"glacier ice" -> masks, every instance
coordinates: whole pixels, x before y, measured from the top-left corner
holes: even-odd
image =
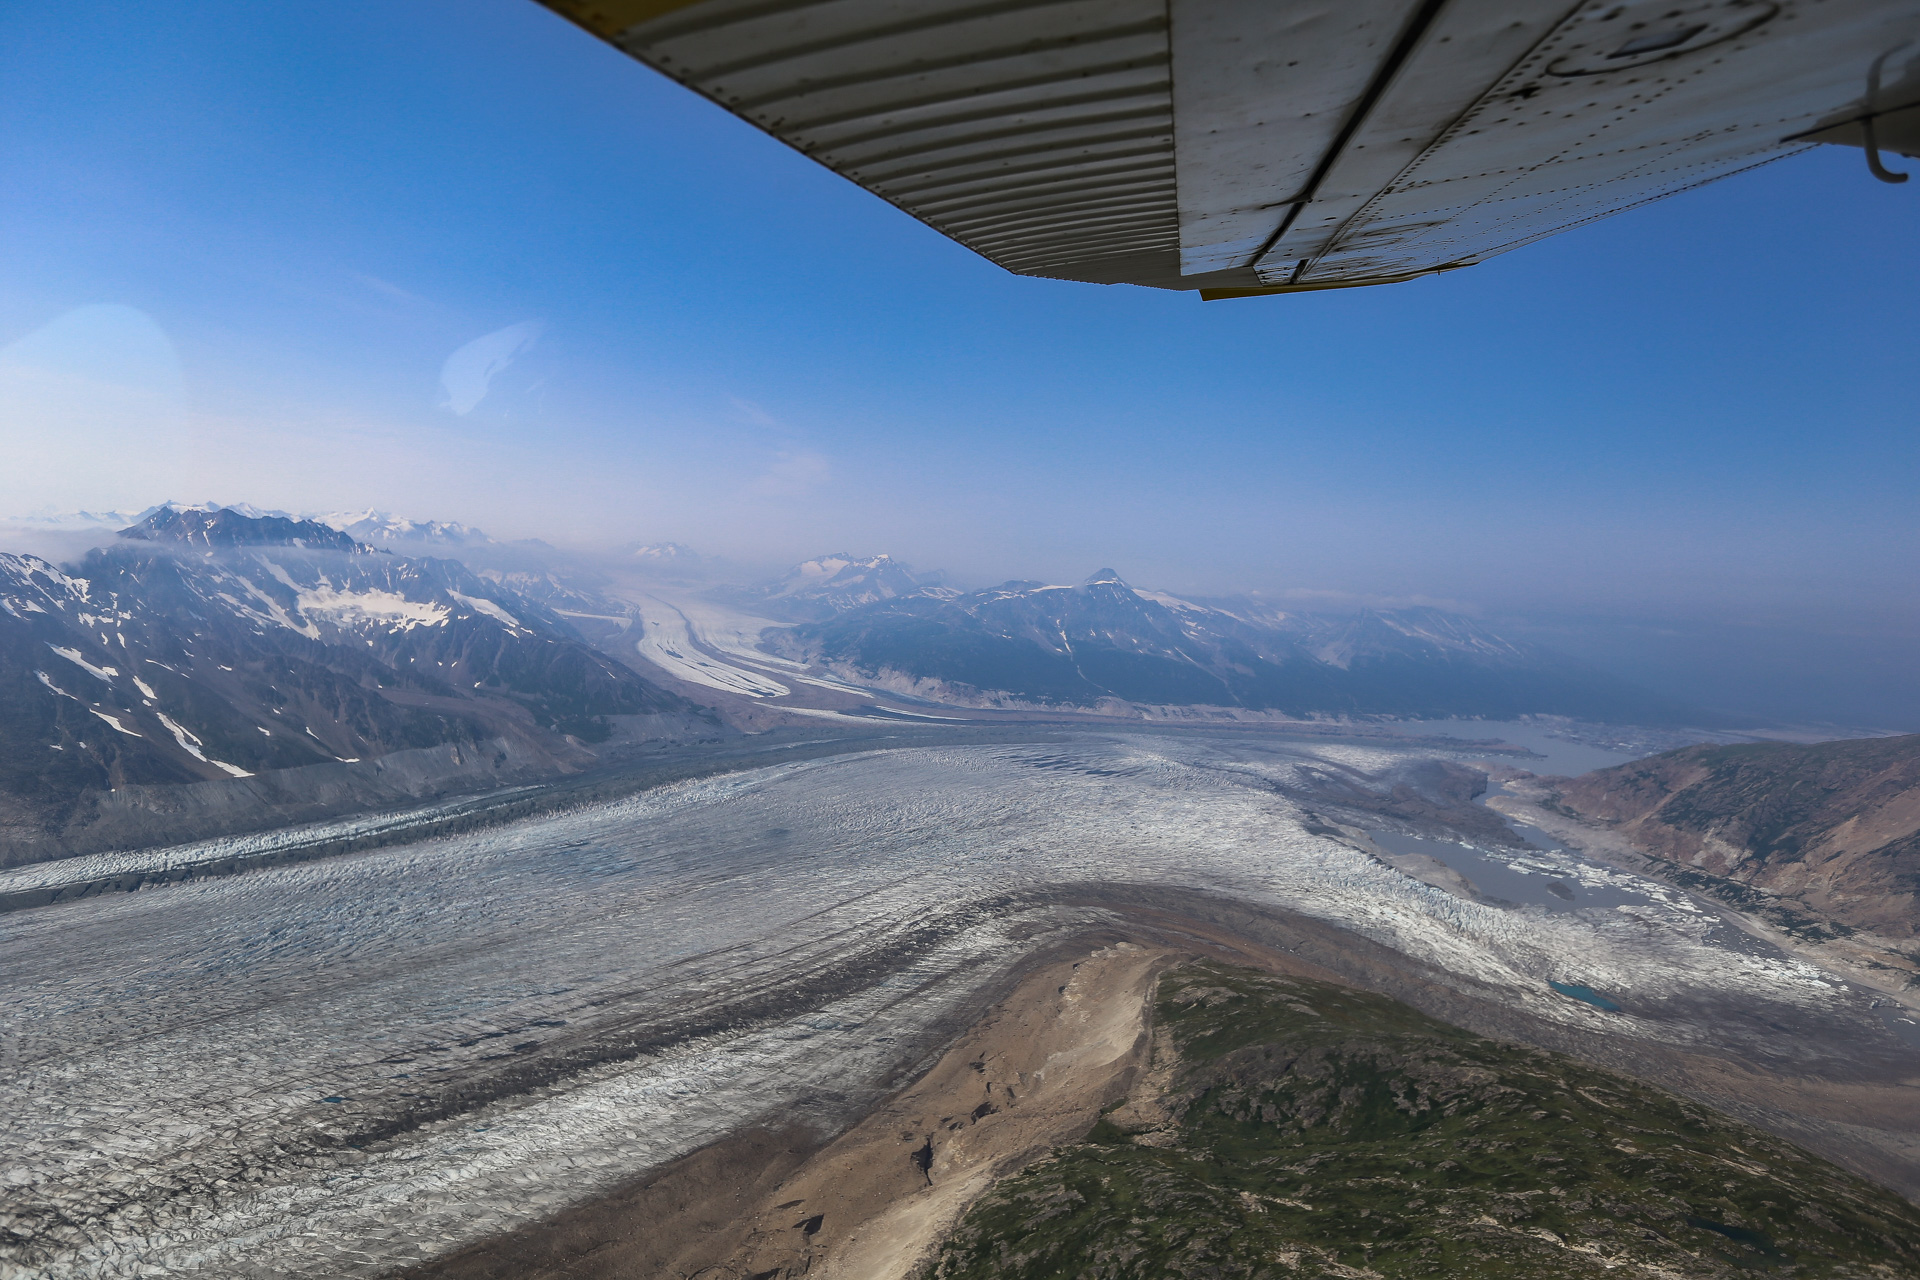
[[[1634,910],[1515,911],[1448,895],[1322,834],[1275,784],[1292,770],[1338,764],[1376,771],[1405,758],[1406,748],[1093,734],[1028,745],[910,747],[766,766],[460,836],[0,915],[0,1015],[6,1027],[0,1097],[5,1196],[0,1276],[370,1275],[532,1219],[706,1142],[743,1122],[866,1097],[911,1066],[926,1031],[1032,948],[1099,913],[1048,904],[1050,886],[1116,883],[1204,890],[1317,916],[1485,988],[1542,1019],[1669,1040],[1712,1036],[1712,1028],[1638,1017],[1634,1008],[1709,997],[1818,1011],[1835,1000],[1835,982],[1802,962],[1711,946],[1708,918],[1677,892],[1646,884]],[[1547,980],[1574,980],[1613,994],[1630,1012],[1610,1015],[1553,993]],[[61,873],[36,866],[0,876],[0,888]],[[115,866],[195,854],[103,854]]]

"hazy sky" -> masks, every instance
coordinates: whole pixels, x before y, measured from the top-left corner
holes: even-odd
[[[1307,589],[1460,600],[1493,613],[1839,637],[1904,655],[1920,631],[1914,555],[1920,184],[1880,185],[1850,149],[1805,155],[1444,277],[1384,288],[1205,304],[1191,295],[1010,276],[523,0],[293,4],[11,0],[0,14],[0,433],[0,511],[140,506],[172,496],[304,509],[374,506],[560,541],[677,540],[741,558],[880,549],[973,578],[1074,577],[1111,563],[1137,581],[1194,591]]]

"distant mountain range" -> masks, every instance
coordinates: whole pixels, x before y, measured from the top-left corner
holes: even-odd
[[[529,777],[590,762],[579,744],[607,738],[615,716],[648,716],[698,722],[700,710],[593,648],[555,611],[451,560],[394,556],[321,523],[221,509],[162,507],[67,571],[30,556],[0,555],[0,857],[85,846],[90,813],[102,796],[141,788],[262,775],[319,764],[351,764],[434,747],[461,769],[482,752],[506,773]]]
[[[457,656],[426,639],[492,627],[518,655],[537,638],[566,663],[535,662],[538,674],[497,685],[480,669],[457,690],[466,724],[484,709],[517,705],[539,730],[591,738],[607,714],[659,713],[668,697],[624,664],[656,670],[633,654],[639,614],[619,598],[624,575],[677,583],[748,615],[780,622],[760,637],[765,650],[841,681],[969,707],[1092,709],[1131,715],[1134,708],[1219,708],[1289,717],[1507,718],[1541,713],[1642,725],[1707,724],[1713,718],[1537,646],[1515,641],[1464,615],[1435,608],[1300,611],[1255,598],[1192,599],[1136,588],[1106,568],[1076,586],[1016,580],[983,590],[961,591],[888,555],[818,555],[757,586],[715,585],[725,566],[677,543],[649,543],[597,561],[532,542],[502,543],[469,526],[356,509],[310,518],[250,507],[167,504],[146,510],[124,536],[73,571],[148,610],[162,565],[194,565],[173,597],[192,596],[257,629],[261,616],[302,643],[357,650],[321,664],[364,689],[371,679],[383,705],[364,717],[366,733],[337,739],[333,758],[366,758],[403,740],[451,741],[466,729],[399,730],[399,709],[445,717],[455,712],[359,670],[371,660],[420,679]],[[329,614],[314,591],[322,578],[339,594],[394,596],[393,616],[353,615],[366,632],[327,629]],[[253,773],[251,757],[236,747],[229,763]],[[356,570],[310,568],[329,555]],[[177,555],[182,551],[216,552],[202,564]],[[148,545],[150,561],[136,563],[135,544]],[[471,601],[495,604],[510,625]],[[69,527],[80,517],[46,519]]]
[[[828,619],[844,611],[910,594],[939,594],[940,575],[919,574],[885,553],[863,558],[841,551],[800,562],[773,581],[749,589],[723,588],[718,594],[732,602],[778,618],[795,621]]]
[[[166,506],[156,509],[118,535],[124,539],[165,543],[211,550],[247,547],[282,546],[301,551],[332,551],[353,554],[371,550],[343,532],[319,523],[305,521],[279,513],[250,515],[230,508],[215,508]]]
[[[909,586],[910,572],[888,563],[894,575],[882,582],[873,568],[860,569],[864,598],[815,590],[808,598],[834,613],[767,636],[768,646],[783,656],[927,697],[973,705],[1098,706],[1104,703],[1241,708],[1300,716],[1486,717],[1552,714],[1629,723],[1662,724],[1697,717],[1697,713],[1564,657],[1505,639],[1467,617],[1429,608],[1330,614],[1289,612],[1252,600],[1201,602],[1134,588],[1106,568],[1076,586],[1017,581],[971,593]],[[829,587],[863,562],[822,560],[813,577]]]
[[[533,542],[502,543],[469,526],[358,509],[312,518],[248,506],[166,503],[143,512],[107,544],[62,567],[27,555],[0,555],[0,863],[243,829],[246,804],[286,822],[592,766],[597,742],[716,736],[735,712],[724,683],[679,696],[651,680],[639,606],[621,597],[627,577],[672,582],[732,607],[740,637],[697,659],[720,665],[749,657],[753,618],[778,620],[759,637],[766,653],[807,664],[829,681],[977,708],[1272,714],[1287,717],[1481,717],[1553,714],[1630,724],[1705,723],[1701,714],[1439,608],[1303,613],[1254,599],[1196,600],[1135,588],[1107,568],[1077,586],[1018,581],[962,592],[887,555],[819,555],[758,586],[712,586],[723,566],[675,543],[652,544],[596,561]],[[108,512],[29,521],[91,536]],[[700,624],[672,645],[701,647]],[[785,704],[759,701],[752,714],[763,718]]]
[[[330,513],[311,517],[317,522],[339,531],[360,542],[371,545],[416,552],[426,548],[443,549],[468,548],[493,544],[494,540],[479,530],[456,522],[416,521],[369,509],[360,511]]]
[[[118,530],[140,524],[165,510],[214,512],[226,511],[252,519],[275,518],[316,523],[347,534],[356,541],[378,546],[404,545],[408,549],[492,546],[495,540],[477,529],[454,522],[417,521],[371,509],[322,513],[298,514],[282,510],[259,508],[249,503],[186,503],[169,501],[135,512],[111,510],[46,513],[13,518],[11,522],[29,527],[68,530]]]
[[[653,544],[641,544],[630,548],[627,554],[634,561],[645,565],[678,568],[697,566],[705,563],[705,557],[677,541]]]

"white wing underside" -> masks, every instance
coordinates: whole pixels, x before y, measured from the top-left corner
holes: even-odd
[[[1881,145],[1908,151],[1920,117],[1920,0],[1607,0],[830,0],[546,0],[552,8],[1007,269],[1029,275],[1229,293],[1383,283],[1475,263],[1528,242],[1772,160],[1820,139],[1856,143],[1862,117],[1879,118]]]

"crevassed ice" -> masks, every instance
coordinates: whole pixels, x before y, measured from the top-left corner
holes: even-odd
[[[1254,750],[1245,741],[1093,736],[1048,744],[903,749],[766,767],[457,837],[0,916],[0,1014],[13,1064],[0,1074],[0,1149],[8,1152],[6,1211],[27,1239],[0,1263],[48,1280],[145,1274],[369,1276],[544,1214],[761,1116],[878,1085],[911,1038],[1021,952],[1057,936],[1072,914],[1017,897],[1022,890],[1099,881],[1211,890],[1328,919],[1570,1026],[1706,1044],[1722,1031],[1710,1022],[1604,1013],[1552,993],[1546,979],[1583,981],[1633,1007],[1666,998],[1831,1011],[1833,984],[1804,963],[1719,950],[1706,941],[1707,919],[1657,895],[1633,912],[1514,912],[1450,896],[1307,829],[1300,810],[1271,784],[1287,770],[1340,764],[1377,770],[1407,753],[1346,745]],[[615,1062],[357,1152],[323,1140],[351,1116],[398,1116],[554,1037],[614,1037],[674,1010],[725,1009],[743,993],[840,966],[884,976],[851,981],[812,1007]]]
[[[689,619],[674,605],[648,595],[634,602],[642,621],[642,634],[634,644],[639,655],[679,680],[753,697],[785,697],[792,692],[787,686],[763,674],[724,661],[702,650],[694,640]]]

